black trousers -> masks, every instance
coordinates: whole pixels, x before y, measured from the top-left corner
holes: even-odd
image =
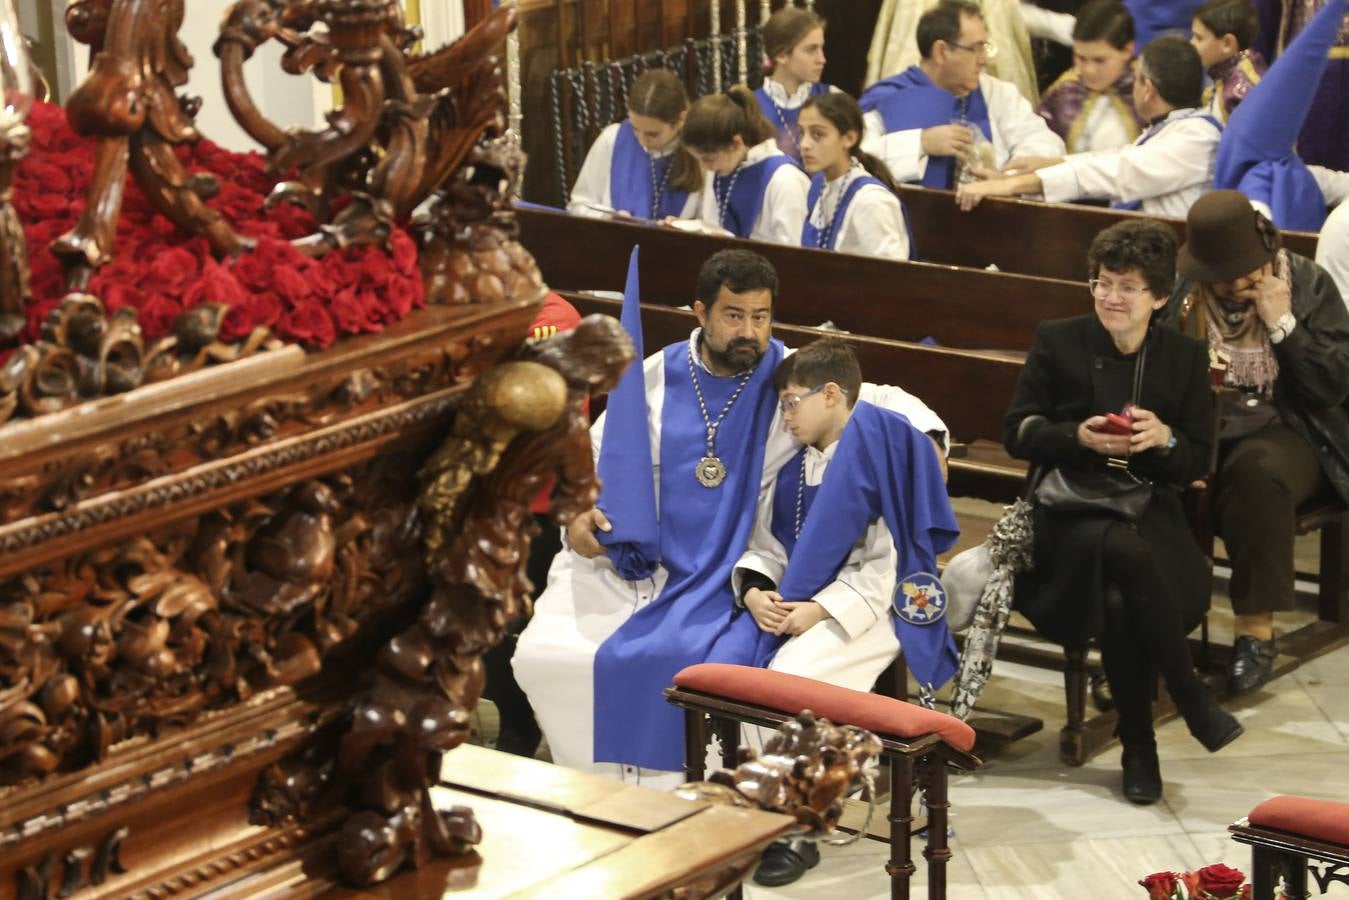
[[[1170,599],[1158,567],[1146,542],[1131,525],[1120,523],[1109,528],[1103,537],[1102,564],[1105,581],[1104,628],[1100,640],[1103,666],[1119,716],[1119,736],[1126,749],[1153,746],[1152,713],[1154,673],[1161,673],[1169,692],[1183,713],[1206,702],[1206,692],[1193,666],[1180,609]]]
[[[1220,444],[1214,506],[1216,530],[1225,543],[1232,568],[1230,591],[1233,611],[1238,614],[1258,614],[1294,608],[1294,548],[1297,506],[1330,488],[1314,448],[1289,426],[1281,422],[1266,426],[1248,436]]]

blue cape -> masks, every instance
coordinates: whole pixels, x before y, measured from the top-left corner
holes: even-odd
[[[741,167],[736,175],[714,177],[715,198],[719,212],[729,183],[734,179],[724,221],[717,223],[739,238],[749,238],[760,213],[768,186],[773,176],[781,167],[796,165],[790,157],[776,154],[753,164]]]
[[[860,100],[863,112],[875,110],[880,113],[887,132],[921,129],[949,124],[962,118],[961,99],[934,84],[917,64],[902,73],[875,83],[865,91]],[[921,184],[926,187],[948,189],[954,187],[955,157],[931,157],[928,162]],[[980,127],[987,138],[992,139],[992,130],[987,105],[981,89],[977,89],[966,98],[968,104],[963,116],[965,120]]]
[[[655,187],[652,178],[652,158],[637,140],[630,121],[626,119],[620,125],[614,148],[610,173],[610,186],[611,202],[614,209],[626,211],[641,219],[662,219],[667,216],[680,216],[689,198],[687,192],[672,190],[667,184],[663,189],[656,209],[651,208]],[[664,178],[674,163],[674,155],[655,160],[656,179]]]
[[[837,243],[840,228],[850,204],[859,190],[867,184],[882,185],[879,180],[871,176],[858,177],[851,182],[838,204],[823,240],[821,231],[812,224],[812,218],[817,204],[822,196],[826,181],[824,173],[820,172],[813,176],[808,197],[808,212],[803,227],[801,243],[803,247],[834,250]]]
[[[669,577],[659,595],[635,613],[599,648],[594,661],[594,760],[678,771],[683,765],[683,715],[664,701],[663,692],[681,668],[704,661],[708,651],[728,628],[735,605],[730,584],[732,567],[747,545],[761,481],[765,449],[777,403],[772,376],[783,356],[783,345],[775,339],[722,423],[716,438],[716,451],[728,473],[720,487],[706,488],[695,479],[695,467],[706,451],[706,428],[692,385],[685,341],[664,348],[665,396],[661,415],[659,553]],[[710,415],[717,416],[740,382],[734,377],[717,378],[698,368],[698,378]]]

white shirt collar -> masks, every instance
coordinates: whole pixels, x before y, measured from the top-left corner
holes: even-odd
[[[742,166],[749,166],[775,155],[784,155],[776,143],[776,138],[771,138],[750,148]]]
[[[810,96],[813,85],[808,82],[801,83],[796,91],[789,96],[784,87],[773,78],[769,77],[763,81],[763,86],[770,99],[778,106],[784,109],[796,109],[803,105]]]
[[[839,442],[835,441],[823,451],[818,450],[812,445],[806,445],[803,463],[803,469],[807,486],[813,486],[821,483],[826,469],[836,452]]]

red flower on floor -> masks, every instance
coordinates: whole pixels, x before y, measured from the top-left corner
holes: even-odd
[[[165,336],[179,313],[207,302],[229,305],[222,332],[223,340],[240,340],[258,326],[268,326],[279,338],[319,349],[330,345],[338,335],[377,332],[426,303],[414,239],[401,228],[393,228],[387,247],[352,247],[314,259],[302,255],[288,241],[316,231],[316,223],[306,210],[284,202],[265,209],[265,201],[278,179],[265,173],[265,159],[258,153],[234,153],[205,140],[174,150],[188,171],[210,173],[219,180],[220,192],[208,202],[240,233],[257,239],[255,249],[232,260],[214,260],[204,239],[187,235],[154,210],[132,179],[128,178],[111,261],[97,272],[88,288],[111,312],[127,306],[136,309],[147,342]],[[71,131],[61,106],[38,102],[30,113],[31,151],[17,168],[13,201],[27,239],[33,297],[25,339],[35,341],[49,312],[66,293],[61,266],[49,249],[51,241],[73,228],[83,210],[93,166],[93,144]]]
[[[1194,871],[1181,874],[1170,872],[1158,872],[1141,879],[1138,883],[1147,889],[1149,900],[1250,900],[1251,886],[1245,883],[1245,873],[1222,864],[1214,864]]]

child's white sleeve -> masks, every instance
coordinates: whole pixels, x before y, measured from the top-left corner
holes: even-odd
[[[898,555],[888,527],[882,518],[872,523],[853,549],[835,581],[826,586],[811,599],[820,604],[842,627],[851,641],[881,620],[889,627],[888,618],[897,580]],[[787,600],[803,599],[786,597]]]
[[[773,498],[776,486],[776,481],[768,481],[761,489],[755,519],[748,546],[732,571],[732,586],[738,605],[741,599],[745,572],[756,572],[770,579],[774,585],[779,585],[785,573],[787,558],[784,548],[771,531]]]

